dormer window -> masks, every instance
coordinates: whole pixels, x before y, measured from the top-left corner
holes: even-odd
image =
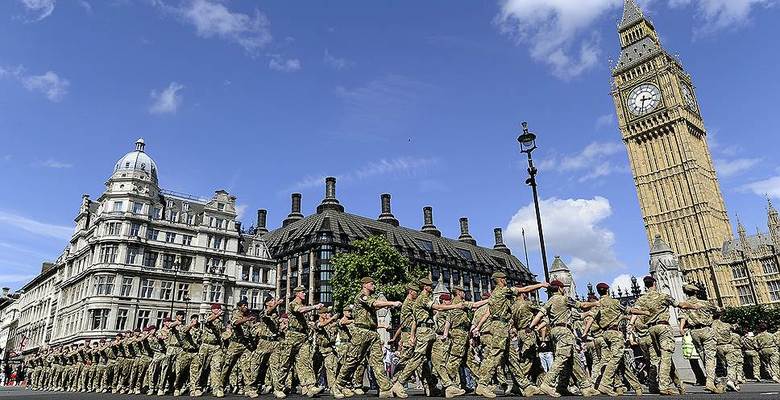
[[[219,211],[224,211],[225,205],[224,203],[219,203],[218,202],[217,207]]]
[[[145,163],[141,163],[140,168],[141,170],[145,170]]]
[[[189,211],[189,203],[187,202],[183,202],[182,205],[182,210],[185,212]]]

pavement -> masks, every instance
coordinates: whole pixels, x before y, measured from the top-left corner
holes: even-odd
[[[146,398],[153,399],[173,399],[173,396],[155,396],[108,394],[64,392],[45,392],[31,391],[17,387],[0,387],[0,399],[4,400],[8,399],[41,400],[45,399],[66,400],[98,400],[107,399],[114,400],[133,399],[138,400]],[[780,384],[760,383],[748,383],[742,385],[740,392],[729,392],[719,395],[714,395],[704,392],[703,387],[697,386],[688,386],[688,394],[681,396],[666,397],[671,399],[681,398],[694,400],[699,399],[712,399],[716,397],[720,399],[780,399]],[[624,396],[612,398],[605,396],[600,396],[593,399],[616,399],[620,398],[635,399],[637,396]],[[466,396],[456,398],[462,400],[483,400],[484,398],[477,396]],[[426,398],[419,392],[409,391],[409,398]],[[376,393],[370,395],[353,397],[353,399],[376,399]],[[227,395],[225,399],[249,399],[245,396],[232,395]],[[292,395],[287,398],[293,400],[302,400],[308,398],[298,395]],[[260,399],[274,400],[273,395],[263,395]],[[657,395],[646,394],[641,397],[661,397]],[[206,395],[199,399],[215,399],[213,397]],[[538,399],[551,398],[547,396],[534,396]],[[332,399],[332,397],[325,395],[321,399]],[[181,396],[174,399],[188,398],[188,396]],[[497,398],[509,398],[504,395]],[[518,396],[511,396],[511,398],[519,398]]]

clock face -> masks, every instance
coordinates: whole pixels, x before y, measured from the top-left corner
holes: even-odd
[[[655,109],[659,105],[661,98],[661,93],[658,87],[649,83],[645,83],[636,87],[629,93],[627,105],[629,110],[635,115],[643,115]]]
[[[681,84],[681,91],[686,105],[692,110],[696,111],[697,109],[693,94],[691,90],[687,85],[683,84]]]

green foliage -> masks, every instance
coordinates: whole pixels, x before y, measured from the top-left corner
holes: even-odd
[[[415,281],[425,276],[428,272],[419,266],[412,266],[408,259],[400,253],[382,236],[373,236],[368,238],[351,242],[349,251],[337,253],[333,258],[334,274],[332,280],[334,305],[337,310],[341,310],[345,305],[351,304],[354,297],[361,289],[361,278],[367,276],[374,278],[377,286],[377,293],[383,293],[388,300],[401,300],[405,294],[405,284],[411,281]]]
[[[780,307],[775,306],[755,305],[753,306],[747,306],[728,308],[726,309],[722,318],[726,322],[738,324],[742,328],[746,330],[756,332],[758,325],[762,322],[767,324],[768,329],[780,328]]]

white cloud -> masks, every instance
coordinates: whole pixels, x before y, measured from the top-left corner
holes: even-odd
[[[32,279],[37,275],[34,274],[0,274],[0,283],[4,288],[8,283],[19,282],[25,282]]]
[[[248,52],[254,54],[258,50],[264,47],[273,40],[270,31],[270,23],[266,16],[257,9],[253,15],[230,11],[221,1],[207,0],[192,0],[179,7],[169,6],[161,1],[155,1],[156,5],[166,11],[178,17],[185,22],[195,27],[198,36],[209,38],[217,37],[238,44]]]
[[[680,7],[693,5],[696,9],[699,17],[704,20],[705,25],[698,25],[694,33],[701,34],[711,33],[718,30],[738,27],[748,22],[752,11],[756,7],[769,7],[777,4],[778,0],[669,0],[670,7]]]
[[[350,67],[354,64],[352,62],[344,58],[340,58],[335,56],[330,53],[328,49],[325,49],[324,58],[324,63],[328,66],[336,70],[342,70]]]
[[[610,291],[617,293],[618,288],[622,289],[625,294],[626,291],[630,292],[632,286],[631,275],[627,274],[620,274],[615,278],[610,285]]]
[[[613,213],[609,200],[598,196],[591,199],[562,199],[554,198],[544,199],[539,203],[548,255],[559,255],[570,260],[566,262],[573,272],[585,275],[597,272],[605,272],[622,268],[623,264],[617,258],[614,250],[615,236],[613,232],[601,224]],[[505,230],[508,243],[515,248],[522,248],[522,231],[524,228],[530,250],[537,247],[531,243],[539,243],[534,207],[532,203],[521,208],[512,218]]]
[[[545,170],[551,170],[563,173],[581,172],[578,181],[582,182],[609,175],[613,173],[626,170],[625,166],[622,166],[614,161],[609,159],[611,156],[625,152],[623,144],[619,142],[592,142],[586,146],[583,150],[578,153],[560,156],[555,156],[544,159],[539,165],[539,168]]]
[[[757,195],[762,196],[768,196],[772,198],[776,198],[780,199],[780,176],[774,176],[763,180],[751,182],[742,186],[740,190],[746,191],[750,191]]]
[[[724,177],[729,177],[737,175],[749,170],[763,160],[759,158],[740,158],[731,160],[719,158],[715,158],[713,161],[718,175]]]
[[[609,113],[602,115],[597,118],[595,124],[595,129],[600,129],[614,126],[616,122],[616,118],[614,113]]]
[[[275,54],[270,57],[269,63],[269,68],[273,70],[284,72],[293,72],[297,71],[301,69],[301,64],[300,60],[296,59],[284,59],[281,55]]]
[[[243,217],[248,207],[248,205],[244,204],[237,204],[235,208],[237,216],[237,220],[241,220]]]
[[[599,18],[622,5],[622,0],[503,0],[499,14],[495,20],[501,30],[516,39],[518,43],[528,44],[530,53],[535,60],[543,62],[550,66],[554,75],[563,79],[571,79],[593,67],[599,59],[600,52],[598,34],[594,32],[584,38],[579,37],[581,33],[588,31],[589,27]]]
[[[63,169],[72,168],[74,164],[59,161],[57,160],[52,159],[48,159],[46,160],[36,164],[40,166],[48,168],[59,169]]]
[[[9,225],[37,235],[50,237],[67,240],[71,238],[74,228],[41,222],[19,215],[3,211],[0,211],[0,224]]]
[[[32,20],[29,22],[35,22],[40,21],[46,18],[51,15],[54,10],[56,4],[56,0],[21,0],[21,2],[26,9],[30,14],[34,15]]]
[[[334,175],[319,174],[306,176],[283,191],[287,192],[324,186],[324,181],[327,176],[335,176],[339,182],[344,183],[345,182],[358,181],[380,176],[414,176],[425,172],[438,165],[439,160],[435,158],[399,157],[392,159],[383,159],[369,163],[354,170],[340,174]]]
[[[175,113],[182,102],[182,96],[177,93],[185,87],[177,82],[171,82],[168,87],[158,93],[156,90],[151,90],[150,97],[152,100],[152,104],[149,109],[149,113],[156,114]]]
[[[49,71],[41,75],[20,75],[19,78],[24,87],[30,91],[43,93],[50,101],[57,102],[61,101],[63,97],[67,94],[70,83],[67,79],[60,78],[55,72]]]

